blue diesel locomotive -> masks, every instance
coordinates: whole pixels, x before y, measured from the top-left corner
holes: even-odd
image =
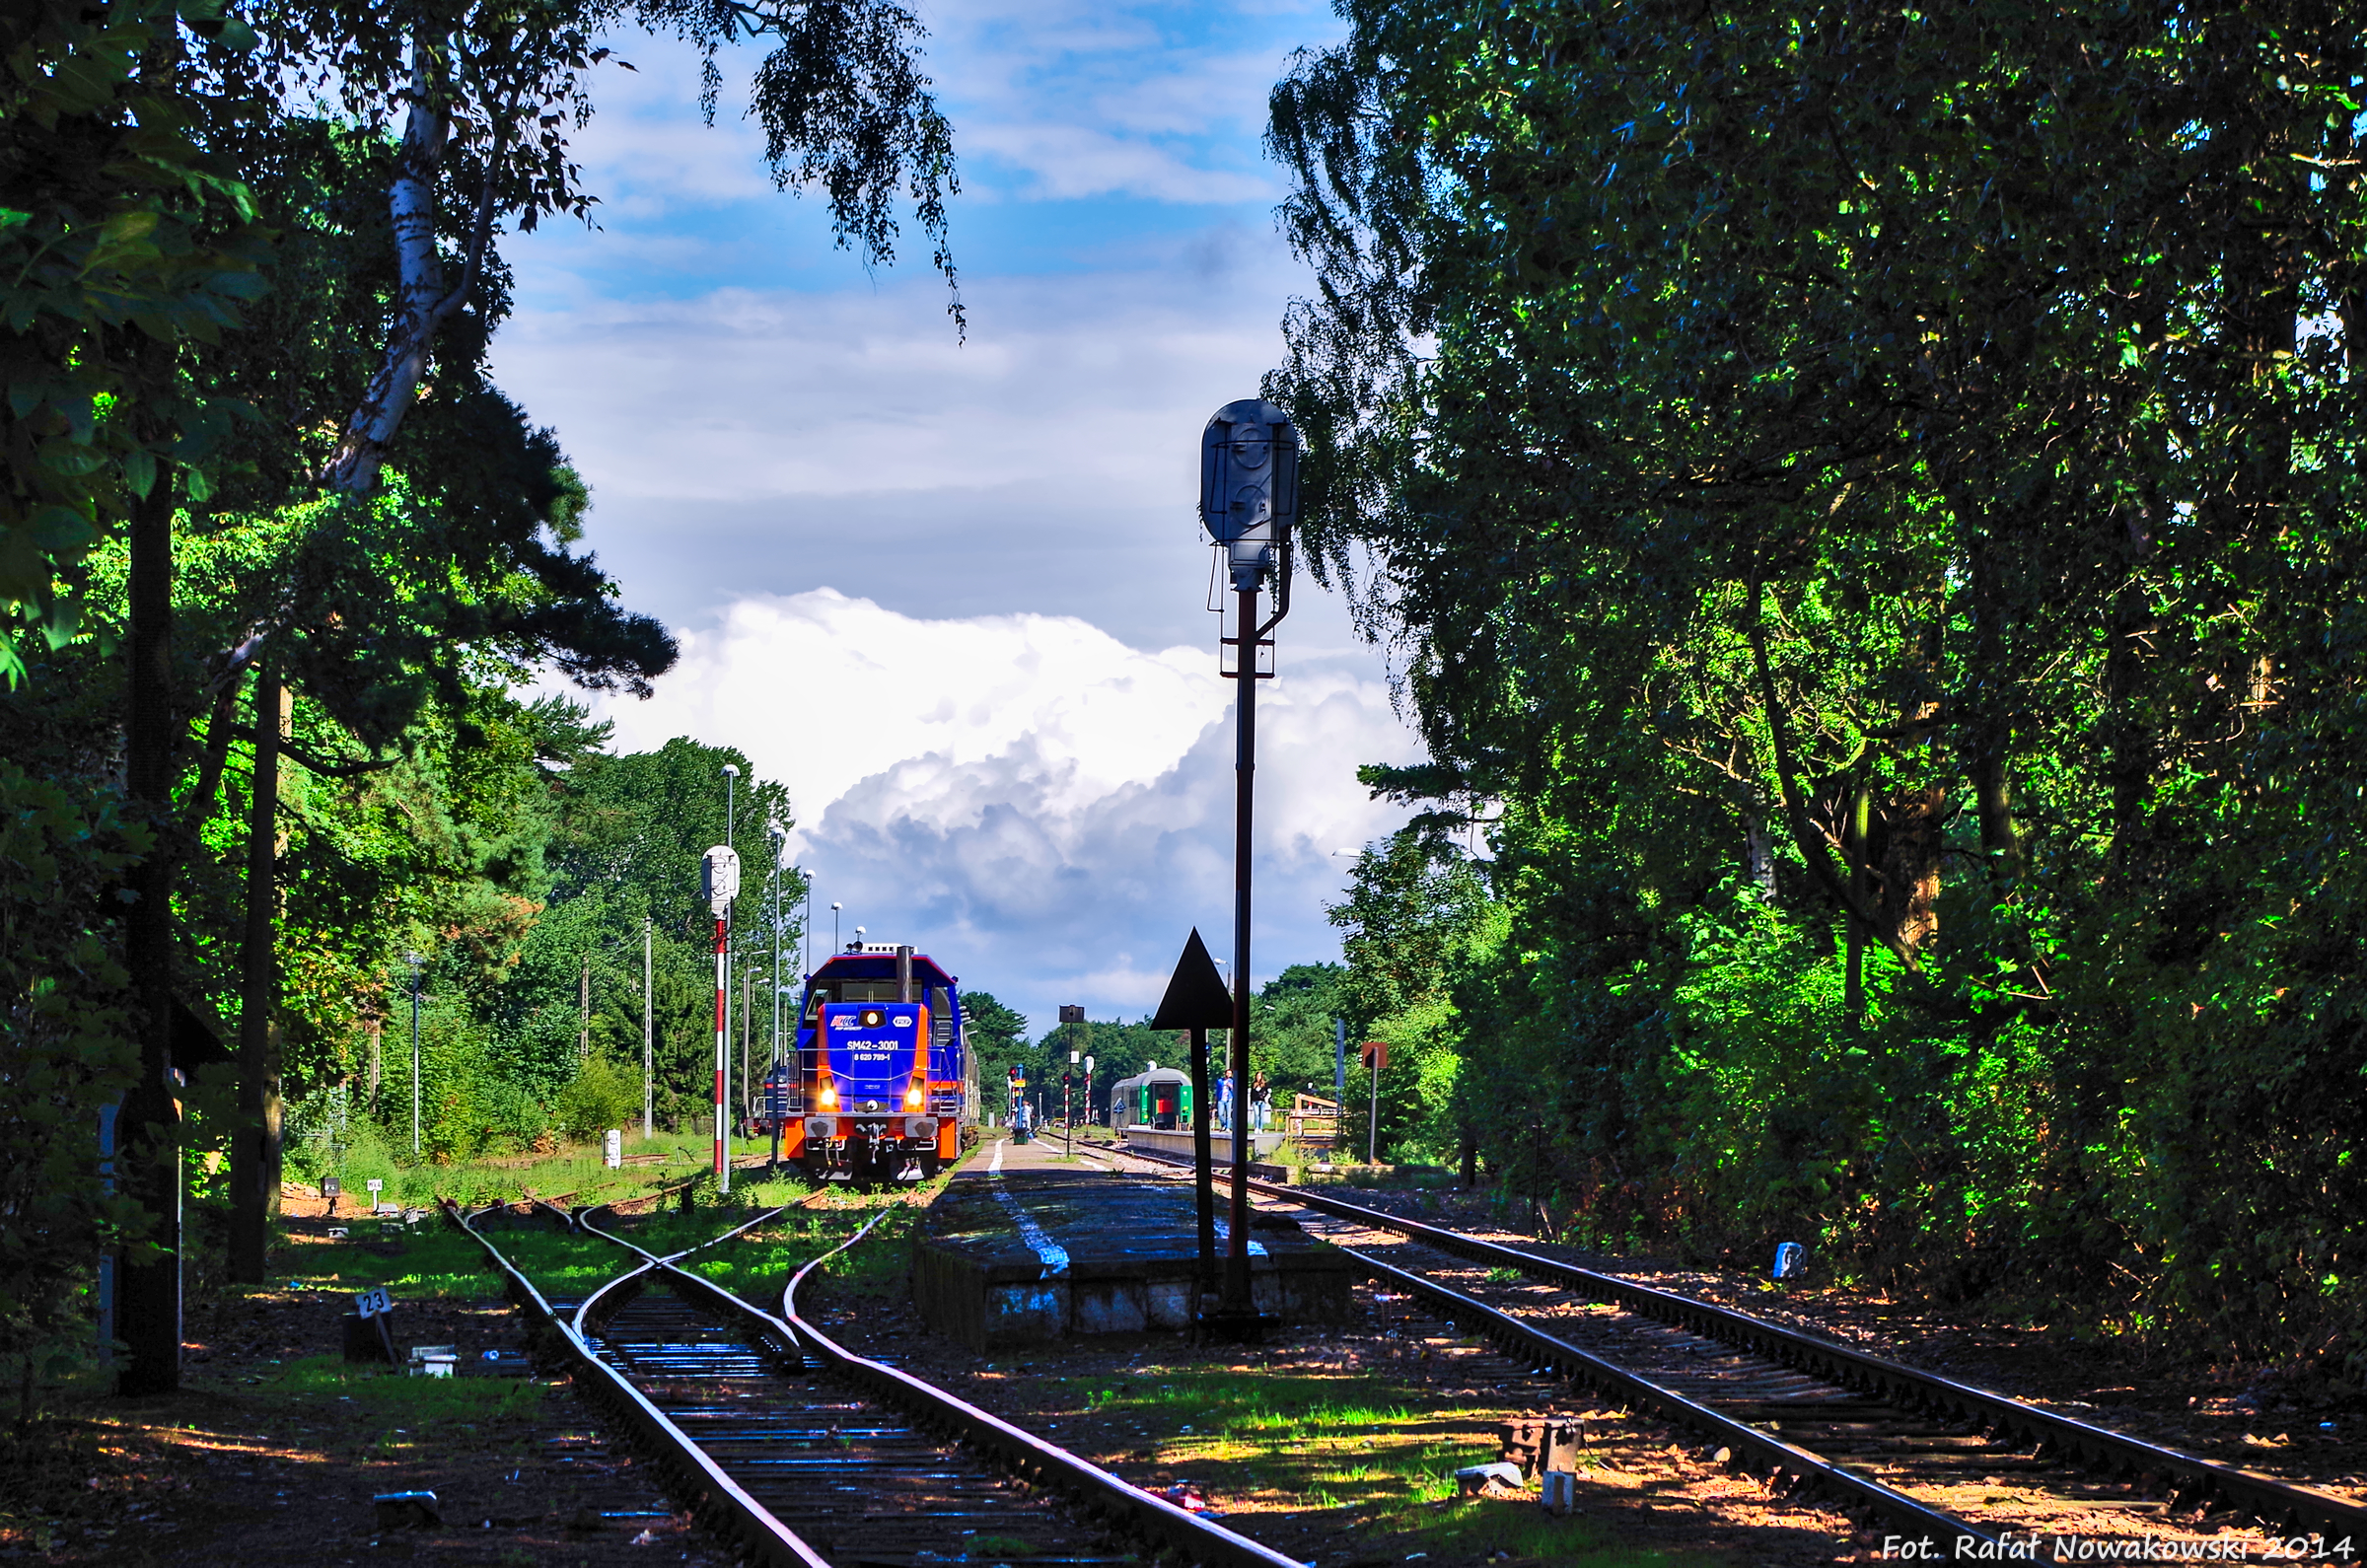
[[[975,1138],[979,1100],[974,1063],[966,1046],[957,979],[910,946],[856,942],[809,974],[798,1018],[796,1058],[767,1074],[758,1135],[779,1131],[783,1157],[798,1162],[810,1179],[881,1182],[932,1176]]]

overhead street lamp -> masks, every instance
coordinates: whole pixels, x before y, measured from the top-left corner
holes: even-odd
[[[1231,975],[1234,1006],[1230,1044],[1237,1105],[1246,1107],[1250,1053],[1253,828],[1256,682],[1274,673],[1260,667],[1260,653],[1272,645],[1268,635],[1290,609],[1291,531],[1295,522],[1300,440],[1285,411],[1261,398],[1231,401],[1212,416],[1201,434],[1200,514],[1210,537],[1222,551],[1235,600],[1234,638],[1219,638],[1234,651],[1233,670],[1220,672],[1238,680],[1234,957]],[[1238,1113],[1233,1118],[1233,1177],[1228,1247],[1219,1312],[1245,1334],[1255,1331],[1250,1273],[1249,1117]],[[1270,574],[1274,585],[1274,613],[1261,623],[1257,600]]]

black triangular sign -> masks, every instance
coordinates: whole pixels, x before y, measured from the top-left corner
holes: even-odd
[[[1151,1025],[1154,1030],[1226,1029],[1233,1023],[1233,1002],[1195,927],[1191,932]]]

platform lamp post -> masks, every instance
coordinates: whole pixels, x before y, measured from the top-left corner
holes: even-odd
[[[1237,1101],[1245,1101],[1251,1075],[1250,1049],[1253,826],[1256,681],[1273,674],[1258,668],[1269,634],[1290,609],[1291,535],[1297,504],[1298,434],[1283,409],[1261,398],[1231,401],[1212,416],[1201,434],[1200,516],[1210,536],[1223,550],[1235,603],[1235,638],[1219,638],[1235,655],[1229,677],[1238,679],[1234,947],[1231,1056]],[[1233,1182],[1221,1317],[1231,1330],[1246,1336],[1257,1331],[1249,1276],[1248,1116],[1234,1117]],[[1274,584],[1274,612],[1260,622],[1258,597],[1270,574]]]
[[[740,1119],[753,1113],[753,1095],[752,1084],[753,1041],[753,1000],[754,983],[763,973],[760,963],[748,963],[743,969],[741,1046],[738,1077],[738,1099],[734,1108],[733,1123],[736,1127]]]
[[[714,918],[715,1009],[714,1109],[715,1131],[713,1159],[720,1191],[729,1191],[726,1100],[728,1037],[727,1029],[729,913],[739,886],[740,869],[737,854],[728,843],[709,847],[701,862],[701,892]]]
[[[1345,1060],[1346,1021],[1345,1016],[1334,1018],[1335,1032],[1334,1118],[1335,1140],[1336,1134],[1338,1107],[1344,1105],[1346,1075]]]
[[[829,906],[833,919],[833,935],[832,954],[842,951],[839,922],[841,904],[837,901],[832,901]]]
[[[1066,1129],[1068,1152],[1073,1156],[1074,1134],[1069,1093],[1075,1070],[1081,1060],[1081,1050],[1073,1047],[1078,1032],[1086,1025],[1085,1008],[1080,1005],[1061,1005],[1058,1011],[1059,1023],[1070,1028],[1071,1048],[1068,1055],[1070,1070],[1063,1079],[1064,1125]]]

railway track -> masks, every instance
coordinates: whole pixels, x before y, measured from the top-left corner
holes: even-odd
[[[1250,1188],[1268,1204],[1296,1208],[1303,1228],[1341,1247],[1378,1282],[1515,1352],[1571,1375],[1601,1396],[1689,1427],[1724,1461],[1760,1472],[1783,1491],[1810,1494],[1927,1543],[1928,1555],[2012,1560],[2089,1549],[2108,1557],[2136,1546],[2176,1560],[2352,1559],[2367,1548],[2367,1508],[2332,1494],[2163,1447],[1742,1313],[1310,1190],[1252,1179]],[[1176,1176],[1183,1163],[1161,1156],[1083,1149],[1112,1165]]]
[[[783,1289],[776,1313],[746,1301],[681,1265],[694,1254],[726,1246],[786,1211],[771,1209],[697,1247],[663,1256],[634,1245],[607,1206],[571,1213],[541,1205],[538,1212],[615,1246],[628,1259],[613,1277],[577,1299],[547,1299],[466,1213],[447,1207],[448,1216],[475,1237],[550,1354],[570,1364],[579,1385],[669,1477],[674,1491],[713,1533],[760,1562],[804,1568],[926,1568],[961,1562],[1081,1568],[1147,1562],[1169,1554],[1216,1568],[1299,1568],[1292,1559],[1201,1519],[897,1368],[841,1348],[802,1314],[799,1292],[829,1258],[860,1245],[891,1211],[884,1211],[833,1249],[808,1262]]]

